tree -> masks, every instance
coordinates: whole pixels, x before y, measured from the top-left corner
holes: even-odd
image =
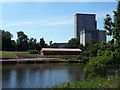
[[[114,42],[117,42],[115,43],[120,44],[120,1],[118,1],[118,3],[117,10],[112,12],[114,12],[114,18],[113,22],[112,19],[110,15],[108,14],[107,14],[105,19],[104,20],[104,28],[108,31],[107,34],[108,35],[113,36]]]
[[[33,38],[32,38],[30,38],[29,41],[29,50],[36,49],[38,48],[36,48],[37,40]]]
[[[40,44],[40,49],[45,48],[47,45],[44,40],[44,38],[41,38],[40,41],[39,46]]]
[[[11,38],[13,37],[11,33],[7,31],[1,30],[0,31],[2,34],[2,50],[4,50],[8,48],[11,48],[12,44],[12,43],[11,40],[12,42]]]
[[[17,42],[16,44],[15,40],[13,40],[11,41],[12,45],[12,49],[17,49]]]
[[[113,37],[113,41],[112,39],[111,41],[107,43],[103,42],[99,45],[99,48],[97,52],[97,56],[92,58],[90,58],[90,59],[87,63],[85,67],[85,69],[86,73],[90,75],[91,76],[102,77],[107,76],[105,75],[109,72],[107,71],[113,69],[119,70],[120,68],[120,1],[118,1],[117,11],[114,11],[114,18],[113,22],[112,19],[110,15],[109,14],[105,15],[108,17],[103,20],[105,21],[104,24],[105,24],[104,27],[108,32],[107,31],[107,35],[109,35]],[[113,43],[114,42],[116,43]]]
[[[80,40],[76,38],[72,38],[72,39],[68,41],[68,44],[64,47],[69,48],[79,48],[80,42]]]
[[[18,36],[17,42],[17,46],[19,49],[25,51],[23,50],[28,50],[29,45],[28,44],[28,40],[29,40],[28,36],[23,33],[25,32],[20,31],[18,32],[17,33],[17,38]]]
[[[86,49],[81,53],[84,55],[88,57],[93,57],[97,56],[97,52],[99,48],[99,44],[97,42],[96,45],[94,41],[89,41],[91,42],[88,42],[84,48]]]
[[[49,41],[49,45],[52,46],[53,42],[51,41]]]

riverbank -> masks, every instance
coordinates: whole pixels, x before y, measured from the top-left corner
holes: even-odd
[[[86,61],[84,57],[80,58],[82,57],[79,55],[44,55],[34,54],[30,54],[27,52],[15,52],[1,51],[2,55],[1,56],[1,60],[0,61],[3,63],[82,63]]]
[[[28,58],[24,59],[8,59],[0,60],[3,64],[6,63],[81,63],[84,61],[80,60],[70,61],[71,60],[66,60],[58,58]]]
[[[60,85],[56,85],[51,88],[112,88],[116,90],[116,89],[119,90],[116,88],[120,88],[120,77],[117,77],[113,76],[115,77],[105,78],[97,78],[87,79],[87,80],[82,82],[78,81],[70,82],[66,81],[66,82]]]

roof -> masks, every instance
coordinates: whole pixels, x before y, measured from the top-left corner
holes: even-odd
[[[82,51],[79,49],[74,49],[62,48],[42,48],[41,52],[42,51]]]
[[[89,15],[95,16],[97,14],[87,14],[77,13],[74,15],[88,15],[91,16]]]

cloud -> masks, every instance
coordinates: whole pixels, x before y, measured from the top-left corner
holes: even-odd
[[[71,21],[61,21],[57,22],[54,22],[46,24],[50,26],[58,25],[62,25],[69,24],[73,24],[73,22]]]
[[[42,23],[39,21],[25,21],[23,22],[18,22],[10,24],[4,25],[3,26],[3,27],[16,26],[24,25],[35,24]]]
[[[22,21],[23,22],[20,21],[12,23],[9,22],[8,24],[4,24],[1,26],[5,27],[18,26],[19,26],[23,25],[21,26],[26,25],[36,25],[37,24],[47,26],[59,25],[72,24],[73,24],[73,20],[72,17],[68,16],[60,16],[62,17],[57,16],[59,17],[54,17],[50,18],[52,17],[43,19],[36,19],[38,20],[34,19],[36,20]],[[5,21],[4,20],[4,22],[5,22]]]
[[[116,0],[0,0],[3,2],[116,2]]]

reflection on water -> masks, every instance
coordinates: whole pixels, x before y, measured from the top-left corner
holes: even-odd
[[[81,81],[83,81],[85,78],[85,74],[83,72],[84,65],[80,64],[4,64],[2,67],[2,88],[44,88],[48,86],[50,87],[56,84],[58,84],[62,83],[66,81],[73,81],[79,79]]]

